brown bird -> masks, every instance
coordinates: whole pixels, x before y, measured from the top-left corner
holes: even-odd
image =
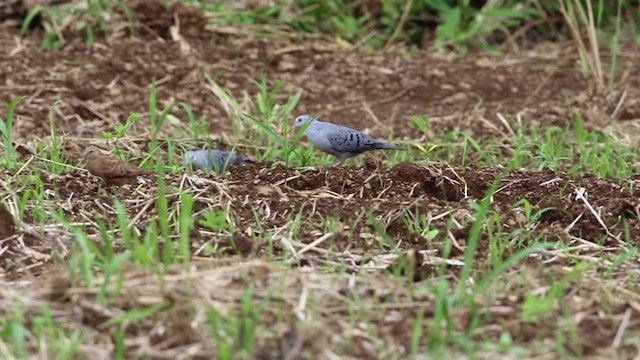
[[[125,184],[130,184],[137,180],[137,176],[148,175],[152,175],[152,172],[142,169],[136,166],[104,154],[95,146],[89,146],[84,150],[83,157],[86,161],[86,169],[93,175],[103,178],[107,185],[112,186],[121,186]]]

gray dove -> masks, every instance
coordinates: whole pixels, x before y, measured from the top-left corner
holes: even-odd
[[[240,165],[249,163],[253,163],[253,161],[245,157],[239,155],[234,152],[225,151],[213,149],[207,150],[191,150],[185,152],[185,158],[188,164],[197,169],[202,169],[208,171],[213,169],[220,174],[226,171],[228,165]]]
[[[340,166],[349,158],[360,154],[367,151],[379,149],[399,150],[404,151],[404,148],[381,141],[359,131],[346,127],[318,120],[309,115],[300,115],[295,119],[294,128],[302,128],[305,124],[310,123],[306,129],[306,135],[309,141],[318,149],[326,153],[336,156],[340,161],[333,166]]]

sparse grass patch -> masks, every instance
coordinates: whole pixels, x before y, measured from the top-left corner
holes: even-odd
[[[313,353],[314,349],[296,350],[296,339],[278,351],[271,339],[308,326],[332,329],[340,345],[332,350],[357,354],[362,343],[369,343],[375,354],[476,354],[485,350],[492,354],[537,354],[514,334],[513,321],[540,326],[562,318],[563,326],[551,335],[558,343],[557,353],[584,353],[573,311],[559,311],[568,288],[596,275],[592,268],[611,268],[606,278],[616,281],[622,267],[637,259],[637,251],[614,251],[610,256],[599,253],[604,243],[582,239],[596,248],[589,256],[598,262],[580,260],[586,247],[575,248],[569,241],[537,232],[551,210],[524,200],[510,203],[511,212],[492,206],[509,181],[503,179],[475,199],[451,198],[449,204],[435,212],[423,210],[418,202],[391,217],[371,205],[388,201],[386,195],[363,197],[364,208],[354,208],[353,216],[345,218],[343,212],[314,214],[327,198],[355,205],[346,181],[341,193],[322,190],[294,190],[291,183],[257,185],[283,192],[281,204],[304,198],[299,207],[289,209],[265,198],[233,198],[233,175],[214,180],[200,180],[197,175],[169,175],[159,181],[155,195],[142,187],[138,196],[125,201],[98,196],[107,213],[80,221],[75,214],[54,206],[66,200],[46,191],[51,185],[37,175],[25,180],[14,198],[22,221],[38,224],[44,235],[55,224],[68,240],[69,256],[63,259],[72,293],[77,294],[64,306],[64,317],[91,304],[102,312],[101,327],[113,334],[112,354],[125,354],[130,350],[130,330],[183,317],[191,319],[188,326],[177,320],[167,331],[186,334],[202,347],[194,353],[224,358],[251,357],[262,352],[285,354],[292,350]],[[458,139],[460,145],[449,142],[435,148],[426,143],[411,149],[404,158],[411,162],[422,162],[427,148],[432,162],[481,159],[505,165],[504,174],[517,166],[537,170],[550,167],[555,172],[574,168],[572,176],[591,173],[623,180],[633,171],[635,153],[602,134],[584,129],[577,115],[573,127],[539,129],[522,127],[513,139],[500,139],[501,149],[496,148],[497,140],[477,141],[456,131],[443,135]],[[257,146],[266,143],[279,149],[264,156],[264,160],[279,161],[301,146],[283,127],[293,107],[279,105],[292,100],[278,97],[279,91],[262,91],[260,100],[228,107]],[[79,345],[98,340],[85,329],[66,330],[43,314],[41,320],[31,323],[19,316],[4,325],[11,344],[8,353],[15,356],[32,351],[26,332],[41,334],[53,347],[74,357],[89,353]],[[576,260],[555,284],[543,278],[529,285],[527,271],[546,273],[538,258]],[[241,254],[242,242],[221,246],[233,234],[250,234],[254,254],[269,261],[227,257],[228,252]],[[127,123],[106,136],[113,144],[127,142],[127,133],[139,117],[132,115]],[[390,343],[385,321],[399,322],[407,336]],[[510,319],[496,333],[483,334],[483,329],[495,326],[499,311],[506,311]],[[157,145],[158,167],[166,166],[164,152],[175,151]],[[629,167],[600,167],[613,159],[625,159]],[[311,148],[308,165],[317,166],[323,161]],[[632,230],[627,219],[614,226],[629,234]],[[33,163],[42,173],[52,173],[47,164]],[[442,177],[447,183],[461,185],[454,175]],[[542,332],[529,341],[544,341],[550,332]],[[292,181],[306,178],[305,172],[292,172]],[[406,235],[390,235],[400,223]],[[353,166],[339,171],[354,174],[361,170]],[[510,303],[502,310],[496,310],[495,302]],[[537,286],[551,286],[546,292],[534,292]],[[608,151],[589,152],[597,144]],[[514,223],[513,213],[520,212],[523,218]],[[241,142],[240,134],[233,134],[230,141]],[[466,236],[453,235],[466,228],[470,231]],[[506,143],[517,151],[504,151]],[[167,144],[181,141],[165,138]],[[330,341],[322,336],[313,341]]]
[[[346,46],[359,47],[364,44],[371,49],[387,47],[397,41],[415,45],[424,45],[424,39],[433,38],[429,45],[440,50],[451,48],[461,53],[474,49],[494,51],[500,48],[518,51],[531,35],[554,39],[570,33],[559,31],[552,18],[562,16],[564,11],[563,4],[570,9],[579,8],[584,9],[585,5],[579,1],[552,3],[505,1],[492,2],[479,5],[470,1],[456,1],[452,0],[438,1],[427,0],[367,2],[351,1],[332,1],[302,0],[245,8],[223,4],[204,5],[204,9],[212,14],[212,23],[221,26],[233,25],[250,28],[259,28],[258,33],[280,36],[285,28],[304,33],[321,32],[333,36],[336,42]],[[590,6],[594,29],[612,29],[617,33],[621,28],[621,20],[625,18],[639,20],[632,1],[621,0],[614,2],[599,1]],[[624,27],[633,31],[634,25],[627,20]]]
[[[14,116],[15,110],[22,98],[15,98],[8,106],[6,115],[0,119],[0,132],[2,136],[2,141],[4,156],[3,166],[10,167],[17,165],[18,160],[14,144],[13,133]]]
[[[633,147],[619,142],[610,136],[597,130],[586,131],[583,126],[583,119],[577,112],[574,116],[573,126],[564,128],[554,127],[541,128],[517,123],[518,131],[512,136],[477,140],[461,130],[438,134],[441,142],[433,144],[417,144],[421,152],[408,152],[408,161],[419,162],[426,154],[430,161],[467,166],[474,163],[483,166],[503,165],[510,169],[533,168],[539,171],[546,169],[557,171],[566,171],[577,176],[589,172],[604,178],[627,179],[640,171],[637,150]]]

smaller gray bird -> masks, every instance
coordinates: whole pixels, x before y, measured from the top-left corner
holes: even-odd
[[[326,153],[336,156],[340,161],[333,166],[340,166],[348,159],[367,151],[379,149],[398,150],[404,151],[404,148],[381,141],[359,131],[346,127],[318,120],[309,115],[300,115],[295,119],[294,128],[300,128],[309,123],[306,129],[306,135],[309,141],[318,149]]]
[[[224,173],[229,165],[239,165],[253,163],[253,161],[245,157],[238,155],[237,153],[213,149],[207,150],[191,150],[185,152],[185,161],[196,169],[202,169],[206,171],[214,170],[219,174]]]

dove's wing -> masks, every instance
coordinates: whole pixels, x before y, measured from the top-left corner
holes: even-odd
[[[213,149],[207,150],[197,150],[187,151],[185,154],[185,158],[189,164],[198,169],[209,170],[224,170],[227,165],[240,165],[251,161],[248,159],[238,155],[234,152],[230,152]]]
[[[215,150],[215,151],[216,152],[212,151],[211,157],[216,165],[217,165],[219,169],[221,169],[227,165],[227,161],[229,164],[233,164],[233,158],[234,158],[233,154],[228,152],[219,150]]]
[[[339,165],[349,158],[357,155],[369,150],[382,149],[404,150],[403,148],[378,140],[371,136],[356,130],[343,126],[317,120],[312,120],[311,124],[306,128],[306,135],[308,140],[318,149],[326,153],[336,156],[340,161]]]
[[[232,151],[212,150],[213,154],[212,155],[212,162],[219,168],[217,169],[225,170],[228,165],[239,165],[251,162],[249,159],[243,157]]]
[[[207,150],[192,150],[185,153],[185,158],[188,164],[192,166],[197,169],[201,169],[208,170],[213,166],[209,161],[208,152]]]
[[[128,177],[132,177],[149,174],[151,173],[138,167],[132,164],[127,163],[117,159],[108,157],[101,157],[95,160],[97,171],[96,175],[109,179],[112,178]]]
[[[86,166],[90,173],[100,177],[107,178],[122,177],[125,173],[124,169],[119,165],[117,160],[104,156],[97,156],[88,160]]]
[[[208,150],[202,150],[186,151],[185,157],[190,165],[194,166],[197,169],[210,170],[215,168],[224,166],[226,160],[226,156],[225,152],[219,150],[212,149]]]
[[[123,177],[134,177],[144,175],[148,175],[152,173],[132,164],[124,162],[121,162],[120,165],[122,166],[122,170],[118,170],[124,173]]]
[[[345,127],[339,126],[336,125],[333,129],[329,129],[326,134],[328,140],[333,150],[342,153],[357,153],[376,148],[376,144],[380,142],[372,137],[359,131]]]

